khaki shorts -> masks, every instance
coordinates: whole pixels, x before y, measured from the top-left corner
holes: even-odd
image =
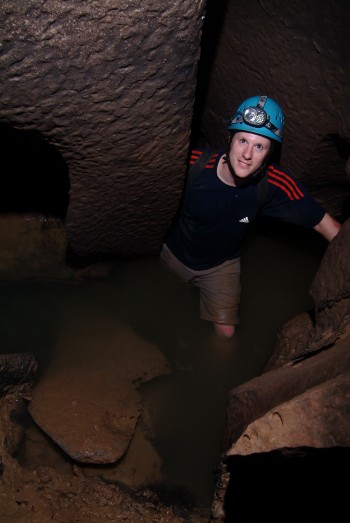
[[[210,269],[197,271],[191,269],[183,264],[176,258],[164,243],[160,255],[160,260],[165,267],[186,282],[190,282],[200,289],[200,315],[201,319],[221,324],[230,325],[237,325],[239,322],[238,311],[239,307],[241,290],[240,277],[240,259],[229,260],[220,265]]]

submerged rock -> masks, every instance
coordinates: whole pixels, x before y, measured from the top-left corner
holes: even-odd
[[[64,333],[57,351],[57,356],[45,371],[33,389],[32,400],[28,409],[35,422],[73,459],[82,463],[104,464],[117,462],[127,450],[134,433],[141,411],[140,397],[137,389],[140,384],[150,380],[157,376],[169,373],[170,369],[162,353],[154,346],[138,337],[128,326],[118,323],[114,320],[105,319],[93,324],[86,319],[82,325],[73,325]]]

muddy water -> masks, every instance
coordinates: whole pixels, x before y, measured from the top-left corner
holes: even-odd
[[[111,279],[87,282],[82,285],[54,282],[8,283],[2,285],[0,296],[1,310],[0,330],[2,343],[2,353],[30,351],[37,355],[42,373],[53,357],[57,339],[66,323],[86,312],[96,325],[106,317],[116,319],[116,330],[121,323],[128,326],[142,339],[153,344],[165,355],[171,366],[172,373],[155,379],[139,388],[151,429],[149,436],[162,461],[162,475],[164,483],[187,489],[205,505],[210,506],[214,482],[214,470],[219,457],[225,406],[228,390],[260,373],[273,348],[276,331],[281,324],[298,313],[313,308],[308,289],[326,247],[325,242],[315,234],[275,227],[271,233],[263,229],[257,234],[252,234],[245,247],[242,264],[242,285],[241,322],[234,340],[222,341],[213,336],[211,325],[198,319],[198,298],[196,289],[180,282],[160,265],[154,257],[115,262]],[[22,461],[28,466],[48,462],[64,469],[66,464],[63,455],[52,457],[52,449],[41,449],[40,459],[27,442]],[[39,434],[33,436],[34,427],[27,425],[31,441],[37,441]],[[100,344],[104,343],[102,334]]]

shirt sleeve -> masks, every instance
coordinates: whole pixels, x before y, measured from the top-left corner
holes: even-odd
[[[268,197],[267,202],[262,211],[262,215],[278,219],[307,228],[311,228],[317,225],[323,218],[325,211],[304,186],[289,172],[276,165],[270,165],[267,170],[268,182]]]

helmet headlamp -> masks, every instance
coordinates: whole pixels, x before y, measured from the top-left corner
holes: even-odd
[[[255,126],[257,127],[261,127],[265,125],[269,119],[268,115],[267,114],[264,110],[257,107],[249,107],[244,110],[242,117],[243,117],[243,121],[249,125]]]

